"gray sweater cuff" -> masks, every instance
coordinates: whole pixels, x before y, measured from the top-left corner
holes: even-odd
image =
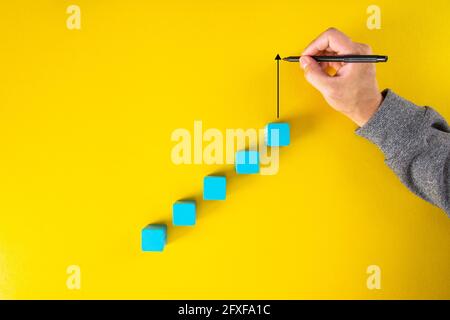
[[[356,134],[369,140],[378,146],[383,152],[387,160],[406,154],[420,144],[420,132],[424,130],[424,117],[428,108],[419,107],[407,100],[395,94],[392,90],[386,89],[383,93],[384,99],[378,110],[365,125],[356,130]]]

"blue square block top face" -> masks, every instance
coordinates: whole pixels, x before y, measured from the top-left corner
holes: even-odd
[[[266,142],[267,146],[274,147],[288,146],[290,143],[290,127],[289,123],[269,123],[266,127]]]
[[[203,199],[206,200],[225,200],[226,196],[226,177],[220,176],[208,176],[204,178],[203,187]]]
[[[141,231],[141,247],[142,251],[153,251],[160,252],[164,249],[167,239],[167,226],[163,224],[150,224]]]
[[[259,173],[260,166],[259,163],[259,153],[256,151],[250,151],[246,150],[244,151],[239,151],[236,153],[235,166],[236,172],[239,174],[254,174]]]
[[[178,226],[194,226],[196,222],[196,205],[195,201],[178,201],[173,204],[173,211],[172,209],[173,217],[173,225]]]

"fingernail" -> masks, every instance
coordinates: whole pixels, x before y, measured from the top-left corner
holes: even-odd
[[[308,64],[308,60],[307,57],[301,57],[300,60],[300,64],[303,70],[304,69],[306,68]]]

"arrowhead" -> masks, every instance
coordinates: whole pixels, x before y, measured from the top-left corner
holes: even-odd
[[[281,60],[281,58],[279,54],[277,54],[277,57],[276,55],[275,60]]]

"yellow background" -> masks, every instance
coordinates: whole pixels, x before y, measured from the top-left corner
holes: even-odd
[[[385,165],[380,150],[354,134],[355,125],[328,107],[318,92],[307,84],[297,64],[281,64],[281,117],[291,122],[293,142],[282,150],[280,173],[274,176],[234,176],[232,166],[174,165],[170,160],[171,132],[177,128],[193,129],[193,120],[202,120],[205,128],[262,128],[267,122],[275,120],[275,55],[297,55],[316,36],[331,25],[341,29],[357,41],[371,44],[376,53],[390,55],[389,63],[376,67],[381,88],[390,88],[421,105],[428,104],[450,119],[448,63],[450,56],[450,5],[448,1],[417,1],[199,1],[5,1],[0,8],[0,298],[322,298],[450,298],[450,221],[443,212],[411,194]],[[180,198],[201,197],[203,175],[225,170],[229,176],[226,202],[199,202],[198,224],[191,229],[169,227],[169,242],[163,254],[140,252],[140,230],[150,222],[171,222],[171,204]],[[366,266],[378,264],[382,271],[382,289],[370,291],[366,286]],[[66,29],[66,6],[75,3],[81,7],[81,31]],[[382,30],[368,30],[366,8],[371,4],[382,7]],[[81,291],[66,289],[66,268],[70,265],[81,266]]]

